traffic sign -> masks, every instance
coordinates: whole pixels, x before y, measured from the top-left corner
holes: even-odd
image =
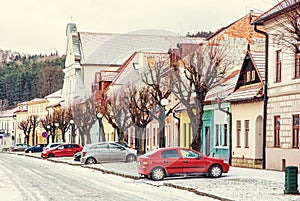
[[[44,131],[42,134],[43,139],[44,138],[47,138],[48,137],[48,133]]]

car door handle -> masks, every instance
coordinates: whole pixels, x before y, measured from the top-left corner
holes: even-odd
[[[184,160],[183,163],[188,163],[188,161],[186,160]]]
[[[164,160],[164,163],[168,163],[168,161],[166,160]]]

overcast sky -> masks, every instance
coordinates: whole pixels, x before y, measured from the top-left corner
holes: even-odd
[[[48,54],[57,52],[61,55],[66,53],[66,36],[65,32],[67,23],[72,22],[77,24],[78,31],[98,32],[109,33],[125,33],[143,30],[163,30],[173,32],[179,35],[184,35],[188,32],[195,33],[202,30],[209,31],[214,31],[235,21],[247,14],[252,9],[256,11],[265,12],[276,4],[277,0],[173,0],[68,0],[0,0],[1,4],[0,21],[0,49],[33,54]]]

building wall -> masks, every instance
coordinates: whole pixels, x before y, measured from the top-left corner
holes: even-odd
[[[248,167],[257,168],[261,168],[262,156],[263,146],[262,148],[263,130],[262,124],[263,118],[263,101],[259,101],[261,102],[256,102],[236,104],[231,104],[232,112],[232,165],[235,166]],[[245,136],[246,138],[245,121],[249,119],[249,134],[248,147],[245,146],[246,141]],[[241,121],[240,138],[240,146],[238,146],[237,133],[237,121]]]
[[[266,169],[283,170],[283,166],[293,165],[297,165],[299,170],[300,166],[298,157],[300,153],[299,148],[293,148],[292,144],[293,136],[292,137],[293,132],[292,128],[293,124],[292,119],[292,115],[300,115],[300,79],[294,78],[295,69],[294,62],[295,49],[290,45],[284,43],[279,37],[274,37],[281,31],[278,32],[282,27],[275,26],[275,21],[270,20],[264,26],[270,36],[269,43],[269,81],[268,96],[267,121],[266,130],[267,128],[266,151]],[[276,50],[282,50],[282,60],[281,81],[276,83]],[[276,116],[280,116],[280,146],[275,148],[274,144],[275,135],[274,122],[274,116]]]

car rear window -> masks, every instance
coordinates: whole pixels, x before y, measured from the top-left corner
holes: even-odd
[[[143,156],[148,157],[152,155],[157,152],[157,149],[153,149],[155,150],[152,150],[144,154]]]
[[[164,158],[179,158],[179,156],[177,150],[165,150],[167,151],[163,151],[161,154],[161,157]]]

